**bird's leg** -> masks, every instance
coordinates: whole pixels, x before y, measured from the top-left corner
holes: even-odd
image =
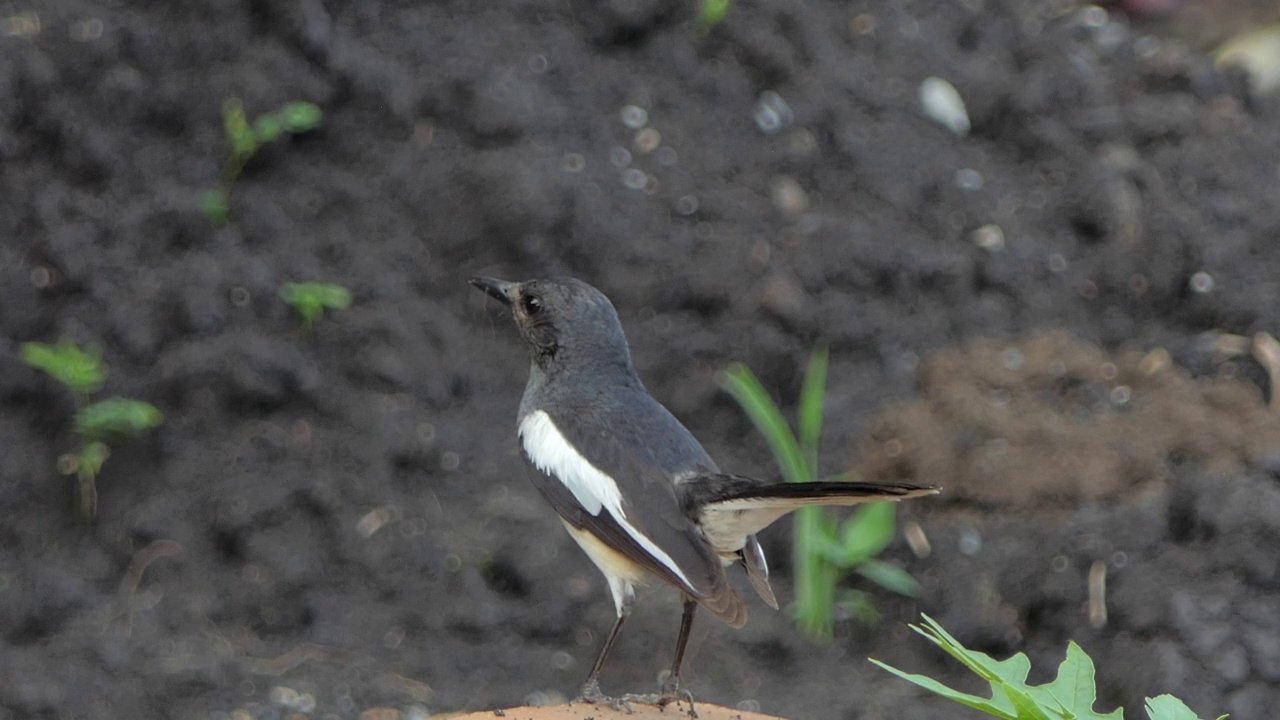
[[[693,620],[698,602],[685,596],[683,615],[676,646],[676,651],[670,672],[663,682],[660,695],[626,695],[623,700],[633,700],[656,704],[663,707],[669,704],[683,700],[687,702],[689,707],[688,713],[691,718],[698,718],[692,695],[689,691],[680,689],[679,684],[680,671],[691,630]]]
[[[621,629],[630,614],[631,606],[630,597],[620,605],[618,616],[586,680],[581,687],[578,700],[596,704],[603,704],[631,714],[632,710],[625,699],[617,699],[606,696],[601,692],[598,679],[607,656],[616,642]]]
[[[691,631],[692,624],[697,607],[697,602],[687,596],[684,601],[684,606],[682,620],[677,642],[676,651],[670,673],[662,685],[661,698],[659,704],[664,705],[682,698],[688,702],[690,717],[697,718],[697,713],[694,707],[692,695],[688,690],[681,690],[679,686],[679,677],[681,667]]]

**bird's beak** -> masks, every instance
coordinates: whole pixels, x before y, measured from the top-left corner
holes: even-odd
[[[469,280],[469,283],[505,305],[509,306],[513,304],[519,283],[506,281],[488,277],[474,277]]]

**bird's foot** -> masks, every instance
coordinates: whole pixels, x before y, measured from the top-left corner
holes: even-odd
[[[679,688],[678,681],[674,682],[669,680],[663,683],[662,689],[659,694],[629,694],[624,696],[623,700],[655,705],[662,708],[675,702],[678,709],[682,700],[688,707],[687,713],[690,718],[699,718],[691,692],[687,690]]]
[[[621,698],[614,698],[604,695],[600,689],[598,681],[592,680],[587,682],[581,687],[579,697],[572,702],[583,702],[598,705],[603,705],[628,714],[634,714],[633,710],[629,703],[631,696],[625,696]]]

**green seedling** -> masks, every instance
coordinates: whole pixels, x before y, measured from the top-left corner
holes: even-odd
[[[230,221],[229,197],[232,187],[249,161],[262,145],[272,142],[283,134],[297,134],[309,131],[319,126],[323,113],[316,105],[305,102],[288,103],[275,112],[264,114],[250,123],[245,115],[242,103],[236,98],[225,100],[222,108],[224,132],[228,143],[228,154],[224,162],[219,186],[205,191],[200,197],[200,208],[213,225],[224,226]]]
[[[160,424],[164,418],[158,409],[146,402],[119,397],[88,404],[88,396],[102,387],[107,371],[98,351],[92,348],[87,354],[70,341],[64,340],[55,346],[26,342],[20,347],[23,363],[47,373],[71,392],[77,408],[73,425],[80,442],[78,449],[59,458],[58,467],[63,474],[76,476],[77,481],[74,496],[74,512],[81,521],[90,522],[96,513],[97,500],[96,479],[110,453],[108,441],[137,435]]]
[[[1057,677],[1045,685],[1028,685],[1027,680],[1031,663],[1025,654],[1019,653],[1004,661],[997,661],[984,653],[968,650],[929,616],[922,615],[924,627],[910,625],[912,629],[942,649],[991,686],[991,698],[956,691],[927,676],[906,673],[872,658],[871,662],[895,675],[955,702],[1005,720],[1123,720],[1123,709],[1117,709],[1109,713],[1098,713],[1093,708],[1096,701],[1095,667],[1088,655],[1075,642],[1069,642],[1064,661],[1060,664]],[[1170,694],[1144,700],[1148,720],[1200,720],[1181,700]]]
[[[732,0],[700,0],[696,22],[699,34],[705,37],[712,29],[726,18],[730,9]]]
[[[310,332],[315,321],[321,317],[326,309],[344,309],[350,306],[352,299],[350,291],[341,285],[324,283],[287,283],[280,289],[280,298],[293,307],[301,322],[303,331]]]
[[[36,342],[23,343],[20,347],[21,358],[26,365],[45,372],[70,390],[78,406],[82,405],[90,394],[100,389],[105,381],[106,369],[101,360],[101,352],[95,347],[86,352],[81,350],[74,342],[63,340],[56,345],[48,345]]]
[[[918,595],[920,585],[908,572],[876,558],[894,538],[896,512],[892,503],[881,502],[860,506],[842,525],[829,509],[818,507],[802,508],[795,513],[793,550],[796,573],[795,619],[803,632],[814,638],[830,638],[834,629],[835,610],[839,605],[864,622],[875,622],[879,618],[867,594],[857,590],[840,591],[839,584],[843,576],[851,571],[890,591],[909,596]],[[818,479],[818,445],[822,420],[828,353],[824,347],[813,351],[798,402],[798,439],[754,374],[744,364],[732,364],[720,378],[721,386],[735,398],[769,445],[787,482],[808,482]]]

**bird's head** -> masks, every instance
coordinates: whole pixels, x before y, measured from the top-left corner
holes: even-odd
[[[576,372],[585,372],[592,369],[632,371],[627,343],[614,307],[605,295],[587,283],[571,278],[538,279],[516,282],[476,276],[468,281],[475,287],[512,309],[513,318],[530,351],[533,361],[546,370],[553,361],[558,363],[573,362]]]

